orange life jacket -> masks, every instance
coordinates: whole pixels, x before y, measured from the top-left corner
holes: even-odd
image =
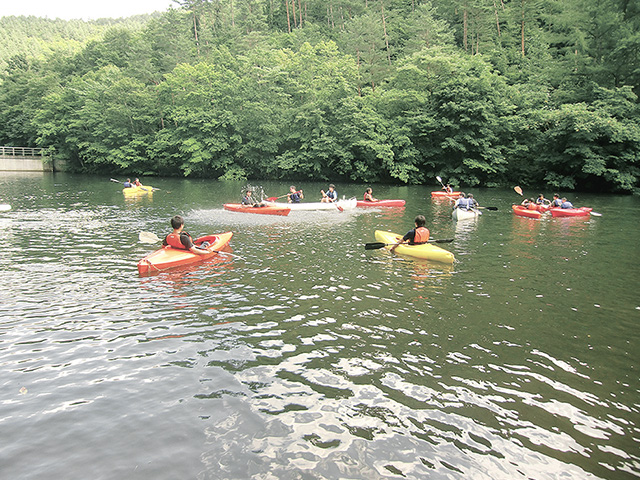
[[[166,240],[168,245],[174,248],[179,249],[187,250],[187,246],[186,248],[182,243],[180,239],[181,234],[172,233],[168,235],[167,234]]]
[[[415,234],[413,243],[416,244],[420,244],[427,243],[429,239],[430,233],[428,229],[424,227],[419,227],[415,229]]]
[[[531,202],[529,202],[529,204],[527,206],[528,209],[531,210],[537,210],[537,205],[535,203]]]

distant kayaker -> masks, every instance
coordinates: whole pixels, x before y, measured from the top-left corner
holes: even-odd
[[[451,194],[453,192],[453,188],[449,185],[451,184],[447,184],[447,185],[443,187],[443,188],[447,194]]]
[[[474,208],[479,207],[479,203],[474,199],[473,194],[468,194],[467,197],[468,202],[469,206],[469,209],[473,209]]]
[[[562,201],[557,193],[553,195],[553,199],[551,202],[550,207],[554,208],[555,207],[559,207],[562,205]]]
[[[330,184],[328,190],[325,194],[325,190],[321,190],[322,197],[321,202],[326,203],[332,203],[337,201],[338,199],[338,195],[333,184]]]
[[[304,199],[303,191],[301,190],[297,191],[295,186],[293,185],[291,186],[290,187],[290,192],[287,196],[289,204],[290,203],[300,203],[302,199]]]
[[[561,199],[561,203],[560,207],[563,209],[570,209],[574,208],[573,204],[570,202],[564,197]]]
[[[171,225],[173,229],[173,232],[165,237],[162,244],[166,246],[168,245],[177,249],[188,250],[194,254],[203,255],[209,253],[206,248],[209,244],[208,242],[204,242],[201,246],[194,245],[191,235],[183,230],[184,226],[184,218],[176,214],[171,220]]]
[[[415,228],[406,233],[396,244],[392,246],[390,250],[393,251],[399,245],[404,243],[408,243],[410,245],[418,245],[427,243],[429,239],[430,234],[429,230],[425,227],[426,221],[425,217],[422,215],[417,215],[414,220]]]
[[[546,199],[542,193],[540,194],[539,194],[535,202],[537,205],[541,205],[543,206],[547,205],[551,203],[548,199]]]
[[[134,186],[129,178],[126,178],[128,179],[124,182],[123,183],[124,188],[132,188]]]
[[[137,187],[141,187],[142,185],[138,178],[136,178],[134,182],[134,185]]]
[[[365,191],[363,199],[364,201],[373,202],[378,202],[379,200],[373,197],[372,192],[372,188],[370,187],[368,187]]]

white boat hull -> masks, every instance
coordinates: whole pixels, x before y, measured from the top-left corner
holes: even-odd
[[[293,211],[302,210],[331,210],[342,211],[339,209],[346,210],[355,209],[358,201],[354,198],[351,199],[344,199],[334,203],[316,202],[287,203],[281,202],[265,202],[266,204],[289,208]]]
[[[453,209],[452,215],[453,219],[458,221],[463,220],[471,219],[475,219],[482,213],[477,210],[464,210],[459,208]]]

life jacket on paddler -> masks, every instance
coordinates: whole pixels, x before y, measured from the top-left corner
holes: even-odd
[[[176,233],[172,233],[168,235],[167,234],[166,240],[167,244],[172,247],[178,249],[188,250],[186,246],[183,245],[180,239],[181,233],[185,233],[190,236],[187,232],[182,232],[177,234]]]
[[[429,239],[430,234],[429,230],[425,227],[418,227],[415,229],[415,233],[413,243],[414,245],[427,243]]]

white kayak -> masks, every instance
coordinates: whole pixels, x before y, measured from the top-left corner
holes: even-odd
[[[11,210],[11,205],[7,204],[0,204],[0,211],[7,211]]]
[[[281,206],[295,210],[332,210],[339,211],[348,210],[356,208],[357,202],[356,198],[349,199],[344,199],[337,202],[330,203],[326,202],[305,202],[295,203],[273,202],[264,202],[269,205]]]
[[[454,220],[461,220],[474,219],[481,215],[481,211],[475,209],[467,210],[457,208],[452,211],[452,216]]]

